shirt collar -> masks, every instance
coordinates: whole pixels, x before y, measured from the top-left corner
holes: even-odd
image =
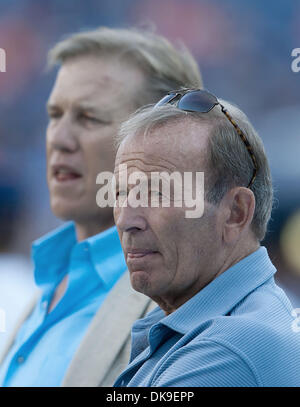
[[[265,247],[260,247],[258,250],[243,259],[228,269],[216,278],[193,297],[174,312],[160,320],[160,323],[182,334],[184,334],[198,326],[203,322],[218,316],[225,315],[239,302],[248,294],[266,281],[274,275],[276,270],[269,258],[267,251]]]
[[[121,274],[126,269],[126,265],[116,227],[112,227],[79,243],[76,238],[75,226],[73,222],[69,222],[47,234],[33,243],[32,250],[32,256],[35,266],[34,275],[37,286],[40,286],[57,282],[67,270],[70,260],[71,255],[78,254],[83,246],[89,250],[89,258],[93,267],[96,271],[98,276],[107,287],[111,287]]]
[[[76,242],[75,228],[73,223],[68,223],[48,233],[34,242],[32,246],[32,259],[35,266],[34,273],[35,283],[39,286],[55,282],[60,278],[68,265],[71,251]]]
[[[96,235],[91,237],[86,240],[86,242],[90,250],[91,260],[96,271],[103,282],[107,287],[111,287],[116,280],[121,276],[121,272],[125,271],[127,267],[118,234],[116,226],[114,226]]]

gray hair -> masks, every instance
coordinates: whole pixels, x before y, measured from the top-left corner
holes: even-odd
[[[72,58],[89,55],[100,56],[118,55],[119,57],[141,69],[145,76],[145,87],[136,98],[136,105],[137,107],[154,102],[164,96],[168,91],[184,87],[202,87],[202,78],[197,63],[191,54],[183,44],[179,44],[177,49],[165,38],[150,31],[134,29],[114,29],[103,27],[90,31],[86,31],[73,34],[58,43],[49,51],[48,58],[48,66],[51,67],[56,64],[62,64],[66,61]]]
[[[236,186],[247,186],[253,174],[253,163],[245,145],[237,133],[234,127],[221,111],[220,106],[217,106],[207,113],[189,112],[183,111],[170,104],[155,108],[148,106],[141,109],[130,117],[127,121],[123,123],[116,140],[117,148],[127,136],[141,133],[145,136],[148,132],[169,122],[181,121],[188,118],[197,122],[211,124],[211,132],[206,153],[206,163],[208,170],[206,178],[207,189],[204,196],[208,202],[218,205],[227,191]],[[270,218],[273,204],[273,190],[270,169],[262,141],[247,117],[240,109],[226,101],[219,99],[220,103],[226,108],[234,120],[246,136],[252,148],[257,161],[258,172],[251,189],[255,196],[256,206],[251,226],[255,236],[260,242],[265,236],[268,222]]]

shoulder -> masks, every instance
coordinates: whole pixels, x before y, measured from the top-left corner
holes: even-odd
[[[245,386],[250,387],[255,387],[263,385],[255,368],[243,353],[228,344],[216,340],[203,338],[201,341],[193,341],[173,353],[160,367],[152,381],[152,386],[169,386],[212,387],[241,387]]]
[[[293,336],[291,327],[294,319],[292,312],[293,308],[284,292],[274,283],[272,284],[264,285],[260,287],[241,300],[227,315],[220,316],[214,319],[209,327],[204,334],[206,337],[217,340],[227,341],[250,355],[253,350],[256,354],[258,348],[267,350],[271,346],[282,346],[285,344],[290,346],[293,340],[300,341]]]
[[[215,317],[198,326],[194,331],[187,334],[186,339],[182,338],[182,345],[165,357],[159,369],[153,378],[153,386],[265,386],[299,385],[300,347],[300,334],[295,334],[292,329],[293,317],[291,313],[292,307],[284,293],[280,288],[264,286],[255,291],[240,301],[229,314]]]

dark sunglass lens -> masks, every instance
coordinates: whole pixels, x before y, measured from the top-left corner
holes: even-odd
[[[165,96],[155,104],[154,108],[160,106],[162,106],[170,102],[176,95],[176,93],[173,93],[169,94]]]
[[[186,111],[196,112],[200,112],[205,113],[210,111],[218,102],[215,96],[203,90],[196,91],[192,91],[184,95],[180,100],[177,106],[179,108]]]

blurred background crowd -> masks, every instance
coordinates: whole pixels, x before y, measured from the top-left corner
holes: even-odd
[[[47,121],[45,105],[55,78],[55,71],[46,72],[47,50],[66,34],[103,25],[113,27],[153,27],[173,42],[183,41],[198,60],[203,76],[205,87],[220,97],[236,103],[246,112],[262,138],[270,161],[275,191],[274,211],[265,242],[273,262],[278,269],[277,280],[287,291],[295,307],[300,307],[300,137],[300,73],[291,71],[292,49],[300,47],[300,4],[299,0],[253,1],[236,0],[29,0],[0,0],[0,48],[5,49],[7,56],[6,73],[0,73],[0,307],[5,298],[20,309],[24,305],[21,299],[32,291],[32,270],[29,262],[31,242],[60,223],[50,211],[46,181],[45,136]],[[11,290],[1,290],[7,278],[12,282]]]

